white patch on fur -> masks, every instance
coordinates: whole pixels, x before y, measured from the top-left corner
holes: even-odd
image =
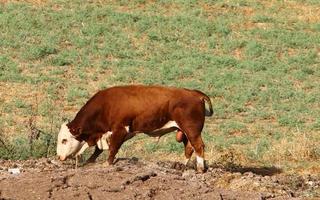
[[[66,125],[68,123],[63,123],[61,126],[58,136],[57,147],[57,155],[59,156],[60,160],[64,160],[68,158],[68,157],[77,153],[82,147],[85,143],[86,142],[80,142],[77,140],[75,138],[71,133]]]
[[[109,141],[111,137],[112,134],[114,134],[110,131],[108,131],[108,132],[104,134],[107,141]]]
[[[104,150],[108,150],[109,148],[108,142],[112,134],[112,132],[110,131],[106,132],[108,133],[103,134],[101,138],[97,141],[97,145],[99,149]]]
[[[177,128],[178,129],[180,129],[176,122],[174,121],[169,121],[160,128],[154,130],[146,134],[150,135],[148,136],[156,137],[160,137],[165,134],[173,131]]]
[[[180,128],[175,121],[168,121],[164,126],[160,128],[153,131],[153,132],[157,132],[163,130],[171,128],[175,128],[173,127],[180,129]]]
[[[81,148],[76,154],[76,156],[78,156],[82,154],[89,146],[87,142],[85,142],[85,143]]]
[[[203,169],[204,169],[204,159],[201,157],[197,155],[196,157],[197,163],[197,168],[200,169],[198,168]]]
[[[129,132],[129,126],[125,126],[126,131]]]
[[[175,121],[168,121],[164,126],[160,128],[161,129],[159,130],[164,129],[175,127],[180,129],[180,128]]]

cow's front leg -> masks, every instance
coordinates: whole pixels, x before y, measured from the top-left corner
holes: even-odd
[[[95,146],[95,151],[94,152],[86,162],[87,163],[94,163],[99,155],[104,151],[100,149],[99,150],[98,146]]]
[[[81,148],[75,155],[75,160],[76,158],[75,165],[76,170],[78,167],[79,159],[81,155],[89,146],[89,145],[86,141]]]
[[[127,135],[128,133],[125,127],[120,127],[113,130],[112,129],[112,134],[109,141],[109,156],[107,160],[107,163],[110,165],[112,165],[114,161],[116,155],[119,149],[123,143],[127,138],[128,137]]]
[[[83,142],[81,149],[77,152],[75,156],[77,157],[78,156],[79,157],[89,146],[90,145],[86,142]]]

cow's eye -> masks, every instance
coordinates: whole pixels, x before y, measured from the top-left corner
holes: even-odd
[[[66,144],[67,143],[67,139],[63,139],[62,142],[62,144]]]

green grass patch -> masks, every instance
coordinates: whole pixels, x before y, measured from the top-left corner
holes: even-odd
[[[12,2],[3,4],[0,8],[0,119],[3,123],[3,134],[14,138],[29,131],[25,123],[35,111],[30,108],[37,108],[36,114],[39,119],[38,126],[47,129],[53,117],[57,118],[53,130],[57,130],[62,119],[72,119],[80,108],[97,90],[115,85],[134,84],[157,84],[198,89],[211,96],[215,113],[213,119],[207,121],[203,135],[207,149],[216,150],[222,154],[234,147],[250,162],[261,160],[275,163],[272,146],[284,141],[293,132],[303,132],[311,139],[319,130],[320,70],[319,48],[320,42],[320,24],[311,16],[320,16],[319,12],[316,8],[320,6],[318,1],[305,1],[277,2],[237,0],[225,1],[161,1],[157,2],[139,1],[84,2],[77,1],[49,1],[40,6],[25,2]],[[138,154],[144,155],[156,151],[165,154],[183,154],[183,145],[176,143],[173,134],[156,145],[148,140],[142,152],[139,146],[129,142],[123,148],[128,148],[132,144],[131,155]],[[27,139],[22,137],[13,141],[11,145],[28,149]],[[40,152],[45,152],[45,139],[41,139],[36,145]],[[27,152],[22,157],[45,155]],[[301,14],[300,8],[308,11],[308,15]],[[304,155],[300,159],[315,159]],[[9,158],[4,152],[1,157]],[[55,155],[50,150],[48,155]]]

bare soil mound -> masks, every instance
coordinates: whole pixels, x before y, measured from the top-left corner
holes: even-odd
[[[106,166],[102,163],[89,164],[74,170],[71,162],[66,163],[62,163],[53,159],[44,159],[21,161],[0,161],[0,199],[87,199],[91,200],[102,199],[161,199],[165,200],[176,199],[216,199],[220,200],[233,199],[306,199],[312,195],[314,200],[320,192],[320,180],[319,175],[308,175],[304,176],[294,175],[287,175],[280,173],[273,169],[258,169],[243,168],[225,169],[215,166],[210,166],[205,174],[196,173],[194,169],[186,169],[183,164],[176,162],[163,161],[155,162],[151,162],[141,161],[136,158],[130,159],[119,159],[114,166]],[[20,174],[10,174],[7,170],[11,168],[20,168]]]

